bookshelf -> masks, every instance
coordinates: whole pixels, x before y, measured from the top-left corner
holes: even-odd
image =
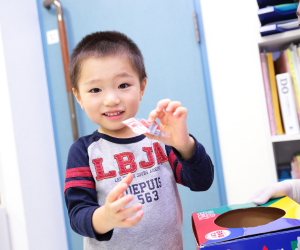
[[[300,134],[286,135],[281,135],[271,136],[271,133],[269,123],[267,107],[265,98],[264,94],[264,106],[265,121],[267,132],[267,141],[269,146],[268,148],[269,154],[275,173],[273,171],[273,176],[277,176],[277,169],[278,167],[290,165],[290,162],[295,152],[300,152]],[[258,32],[258,49],[261,53],[264,49],[268,52],[272,52],[282,50],[292,43],[299,44],[300,42],[300,29],[282,33],[261,37]],[[263,78],[261,81],[261,88],[264,93]]]

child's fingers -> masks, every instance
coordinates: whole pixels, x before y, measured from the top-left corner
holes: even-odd
[[[122,199],[120,198],[124,197],[124,193],[123,193],[119,195],[117,199]]]
[[[106,201],[110,202],[111,203],[117,200],[120,195],[127,189],[128,185],[132,182],[133,178],[133,176],[130,172],[126,177],[119,182],[109,193],[106,199]]]
[[[166,142],[166,138],[161,136],[158,136],[147,133],[143,134],[148,138],[153,140],[157,140],[165,144]]]
[[[132,182],[133,178],[133,175],[130,173],[128,173],[126,177],[121,180],[120,183],[126,183],[128,185]]]
[[[180,102],[178,101],[171,101],[168,105],[165,110],[168,112],[174,112],[177,108],[182,106]]]
[[[157,104],[157,108],[156,109],[158,112],[162,111],[162,110],[167,108],[168,104],[172,101],[169,99],[162,99],[164,100],[160,100]]]
[[[129,194],[125,196],[120,199],[119,199],[115,201],[110,204],[110,208],[113,213],[117,213],[119,211],[123,208],[129,203],[133,200],[133,195]]]
[[[139,211],[135,216],[127,218],[128,219],[123,220],[120,227],[131,227],[136,225],[142,218],[144,213],[142,212],[144,211]]]
[[[173,114],[175,116],[181,116],[185,115],[186,116],[188,112],[187,108],[183,107],[178,107]]]
[[[118,220],[122,221],[126,219],[131,216],[137,212],[142,209],[142,204],[140,203],[138,203],[121,211],[117,213],[117,216]]]
[[[158,111],[155,109],[156,110],[152,110],[149,115],[148,121],[151,122],[155,121],[156,118],[161,119],[164,114],[164,112],[162,111]]]

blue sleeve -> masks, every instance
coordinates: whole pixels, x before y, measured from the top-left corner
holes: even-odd
[[[65,186],[64,190],[65,200],[68,212],[71,228],[77,233],[83,236],[94,238],[99,241],[107,241],[111,239],[114,230],[112,230],[104,234],[99,234],[94,231],[92,224],[92,217],[95,210],[100,207],[97,201],[97,197],[95,189],[95,183],[92,174],[90,170],[87,149],[83,140],[79,139],[70,148],[68,157],[66,174],[65,175]]]
[[[195,141],[195,148],[192,156],[188,159],[184,160],[176,149],[170,146],[166,146],[166,150],[168,155],[169,161],[174,173],[176,181],[181,184],[188,187],[193,191],[205,191],[209,189],[213,182],[214,178],[214,167],[209,156],[206,152],[204,147],[191,135]]]

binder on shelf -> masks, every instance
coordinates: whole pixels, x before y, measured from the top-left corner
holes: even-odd
[[[272,23],[286,20],[293,19],[296,17],[297,4],[295,3],[289,3],[291,4],[278,5],[266,7],[258,10],[258,16],[262,26],[268,24]],[[286,6],[289,5],[288,7]]]
[[[300,171],[300,155],[298,154],[297,153],[294,157],[296,158],[298,165],[299,173]]]
[[[259,8],[264,8],[264,7],[277,5],[289,3],[295,3],[294,0],[257,0],[257,1]]]
[[[297,52],[299,60],[300,60],[300,43],[297,48]]]
[[[274,113],[276,129],[278,135],[284,134],[284,131],[281,118],[277,89],[275,75],[274,65],[272,53],[267,53],[267,62],[269,73],[270,85],[272,100]]]
[[[298,19],[290,19],[292,20],[288,20],[281,22],[274,23],[272,24],[268,24],[260,27],[259,31],[260,31],[261,36],[264,36],[273,34],[280,33],[292,30],[299,29]]]
[[[294,81],[292,76],[292,79],[294,87],[294,91],[296,98],[295,98],[299,113],[299,123],[300,121],[300,62],[297,53],[297,46],[292,44],[290,47],[290,51],[292,62],[294,68],[295,78],[296,80]]]
[[[298,106],[299,111],[300,109],[300,73],[298,68],[300,65],[298,60],[297,57],[295,57],[294,51],[290,49],[288,49],[287,48],[286,53],[288,60],[288,62],[293,83],[296,97],[296,102]]]
[[[298,162],[296,157],[293,157],[293,159],[291,163],[291,175],[293,179],[300,179],[299,167]]]
[[[268,71],[266,60],[266,56],[265,53],[260,53],[261,65],[263,77],[264,86],[268,112],[269,122],[270,127],[271,135],[276,135],[276,131],[274,114],[272,100],[270,86]]]
[[[295,79],[295,74],[293,65],[290,66],[287,54],[287,50],[284,50],[278,58],[274,63],[275,69],[275,74],[290,73],[290,74],[292,77],[292,82],[293,92],[295,103],[297,114],[298,120],[300,123],[300,94],[297,83]],[[291,71],[292,73],[293,71],[293,77],[292,75]]]
[[[282,118],[284,126],[285,132],[287,134],[295,134],[299,133],[299,125],[294,97],[293,90],[292,82],[291,78],[290,73],[285,73],[281,74],[276,74],[276,79],[278,90],[281,110]]]

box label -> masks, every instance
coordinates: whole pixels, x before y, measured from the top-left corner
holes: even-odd
[[[218,231],[214,231],[209,233],[205,235],[205,238],[208,240],[212,240],[221,239],[226,237],[230,235],[232,233],[228,230],[216,230]]]

